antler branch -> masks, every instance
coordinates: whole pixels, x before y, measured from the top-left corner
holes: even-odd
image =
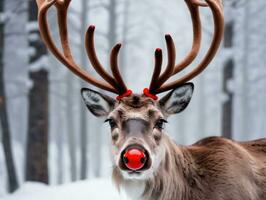
[[[159,78],[159,79],[156,84],[156,87],[159,87],[170,77],[174,70],[175,65],[175,61],[176,57],[175,46],[172,37],[170,35],[166,35],[165,38],[167,46],[168,56],[168,64],[164,72]]]
[[[120,90],[121,90],[123,94],[124,93],[127,91],[127,88],[124,82],[118,67],[118,55],[122,45],[120,44],[118,44],[114,46],[111,52],[110,57],[110,64],[112,73],[114,77],[119,84]]]
[[[198,0],[185,0],[190,12],[192,20],[193,34],[193,41],[191,50],[188,54],[179,64],[175,64],[176,55],[174,42],[170,35],[165,36],[168,54],[168,63],[163,73],[161,75],[162,65],[162,53],[161,49],[157,49],[155,53],[155,66],[149,90],[145,89],[146,94],[156,99],[154,95],[175,88],[184,83],[192,79],[203,71],[209,64],[218,50],[223,34],[224,28],[223,7],[220,0],[205,0],[205,2]],[[88,29],[85,36],[85,43],[87,54],[92,65],[97,72],[104,80],[104,81],[97,80],[76,64],[73,58],[69,43],[67,21],[67,11],[70,4],[71,0],[36,0],[39,10],[39,15],[38,20],[42,37],[46,45],[59,61],[79,77],[88,82],[100,88],[114,93],[119,94],[119,98],[131,94],[132,91],[128,90],[123,80],[118,67],[118,55],[122,44],[115,45],[112,50],[110,56],[110,64],[113,77],[110,75],[101,64],[96,54],[94,40],[94,35],[95,27],[91,25]],[[199,11],[199,7],[208,7],[211,9],[214,20],[214,35],[210,46],[206,54],[197,67],[186,75],[170,83],[165,83],[170,77],[181,71],[191,64],[198,54],[201,42],[201,23]],[[47,12],[53,5],[56,7],[57,11],[58,24],[61,44],[63,51],[61,52],[56,46],[51,36],[47,21]]]
[[[165,75],[166,79],[162,79],[162,75],[155,84],[157,86],[155,90],[153,85],[151,91],[155,94],[161,93],[175,88],[184,83],[192,79],[202,72],[210,63],[217,52],[218,49],[223,36],[224,29],[224,25],[223,8],[220,0],[205,0],[206,2],[202,2],[198,0],[185,0],[190,10],[192,18],[193,24],[194,36],[192,48],[191,52],[188,55],[181,63],[175,66],[174,71],[170,74],[170,70],[166,71],[163,75]],[[201,33],[201,29],[198,6],[206,7],[207,5],[211,9],[214,20],[214,35],[210,46],[206,54],[203,59],[196,68],[189,73],[175,81],[168,83],[164,85],[164,82],[173,75],[179,72],[188,66],[195,58],[198,53],[200,47]]]
[[[155,65],[153,74],[149,89],[151,93],[155,93],[154,92],[156,88],[156,83],[160,75],[162,67],[162,60],[163,62],[162,54],[162,50],[158,48],[157,50],[156,48],[155,55]]]
[[[174,73],[172,74],[176,74],[178,73],[184,69],[192,63],[198,54],[201,44],[201,28],[202,30],[200,17],[199,10],[199,6],[197,5],[203,5],[198,3],[196,5],[191,2],[190,0],[186,0],[185,2],[189,9],[192,21],[193,33],[193,42],[191,50],[188,54],[180,63],[175,66]],[[204,2],[199,2],[202,3]]]
[[[91,62],[94,68],[103,78],[106,82],[101,81],[96,79],[76,64],[73,58],[69,44],[68,36],[67,19],[67,11],[70,4],[70,0],[37,0],[37,3],[39,11],[38,19],[40,32],[43,39],[45,43],[48,48],[56,58],[70,70],[85,81],[94,85],[100,88],[120,95],[124,93],[127,89],[122,79],[122,78],[117,80],[108,74],[102,66],[98,60],[95,52],[93,38],[94,28],[91,28],[92,26],[88,29],[88,33],[86,35],[86,47]],[[63,53],[57,48],[51,36],[47,20],[47,11],[54,5],[56,6],[61,45],[63,50]]]

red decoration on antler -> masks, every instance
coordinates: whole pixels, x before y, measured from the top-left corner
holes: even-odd
[[[127,90],[127,92],[123,94],[116,97],[117,100],[120,101],[125,97],[127,97],[131,95],[133,93],[132,90]]]
[[[143,93],[145,96],[149,97],[154,100],[157,100],[159,98],[155,95],[151,94],[148,88],[144,88]]]

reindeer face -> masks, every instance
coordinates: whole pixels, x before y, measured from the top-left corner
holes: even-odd
[[[112,98],[89,89],[82,89],[82,96],[88,109],[97,117],[105,117],[105,122],[108,122],[110,126],[112,143],[112,158],[114,167],[118,168],[125,179],[146,179],[152,176],[156,171],[165,155],[165,149],[163,140],[164,132],[164,126],[169,115],[178,113],[184,110],[187,106],[191,99],[193,91],[193,83],[187,83],[172,91],[160,100],[156,101],[144,95],[131,95],[122,99],[121,101],[117,101]],[[125,157],[126,153],[133,149],[142,153],[142,156],[139,161],[141,165],[137,168],[131,168],[127,165],[130,161]],[[137,162],[135,159],[133,162]]]

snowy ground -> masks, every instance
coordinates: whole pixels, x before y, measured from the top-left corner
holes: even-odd
[[[64,185],[60,186],[47,186],[42,184],[36,183],[27,183],[22,186],[17,192],[12,195],[1,197],[0,196],[0,200],[59,200],[103,200],[107,199],[116,200],[127,200],[124,194],[119,194],[116,189],[111,182],[111,181],[103,179],[97,179],[99,180],[83,181]]]

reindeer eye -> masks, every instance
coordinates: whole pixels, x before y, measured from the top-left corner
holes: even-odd
[[[108,122],[111,128],[112,129],[113,129],[117,126],[116,122],[112,119],[108,119],[104,121],[107,122]]]
[[[156,128],[160,130],[164,129],[164,124],[168,122],[167,121],[163,119],[159,119],[156,123],[154,128]]]

